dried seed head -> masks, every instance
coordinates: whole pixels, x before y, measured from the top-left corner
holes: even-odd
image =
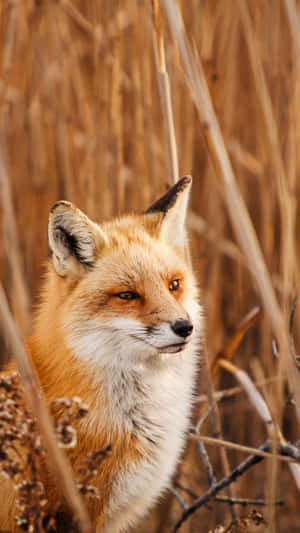
[[[29,413],[24,402],[23,390],[17,372],[4,377],[0,377],[0,472],[13,481],[16,493],[17,526],[24,531],[31,531],[52,532],[56,531],[56,524],[61,520],[63,504],[58,500],[53,508],[49,508],[45,487],[43,482],[44,462],[45,451],[34,420]],[[76,397],[71,399],[60,398],[53,401],[50,407],[51,411],[54,416],[54,424],[59,445],[65,448],[74,448],[77,444],[76,422],[88,413],[87,406],[81,402],[80,398]],[[79,490],[84,497],[91,498],[99,498],[98,489],[91,484],[92,479],[111,448],[107,446],[104,450],[100,450],[87,456],[77,473],[77,479]],[[75,529],[70,524],[70,533],[75,533]]]

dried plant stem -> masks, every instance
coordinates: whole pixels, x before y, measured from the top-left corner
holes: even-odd
[[[179,169],[177,149],[176,140],[174,120],[170,87],[168,71],[167,72],[165,53],[164,38],[161,23],[161,15],[158,0],[152,0],[153,24],[153,42],[158,79],[159,89],[163,114],[165,132],[167,144],[169,166],[172,183],[175,183],[179,177]]]
[[[0,178],[1,202],[3,213],[3,241],[6,254],[12,276],[12,299],[13,309],[20,328],[23,334],[29,334],[30,330],[30,300],[21,265],[21,257],[15,216],[13,206],[10,184],[6,170],[2,152],[0,152]]]
[[[230,449],[243,452],[241,453],[254,454],[263,457],[267,458],[271,458],[275,455],[278,460],[285,462],[292,462],[296,461],[291,457],[285,456],[286,455],[275,454],[252,447],[246,446],[216,438],[201,435],[197,435],[192,432],[189,436],[191,440],[195,440],[198,441],[203,442],[209,445],[213,445]]]
[[[38,427],[47,452],[47,458],[49,467],[55,476],[63,496],[66,500],[72,511],[81,531],[86,532],[91,532],[92,528],[88,514],[77,490],[74,480],[71,468],[61,449],[58,448],[50,416],[42,395],[42,394],[35,371],[22,343],[15,324],[9,309],[7,301],[2,285],[0,285],[0,323],[10,348],[14,355],[24,388],[26,400],[32,412],[36,418]]]

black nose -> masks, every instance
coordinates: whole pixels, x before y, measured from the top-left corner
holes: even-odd
[[[192,333],[193,329],[193,324],[188,320],[179,320],[172,324],[171,327],[175,334],[176,334],[181,337],[185,338],[187,337]]]

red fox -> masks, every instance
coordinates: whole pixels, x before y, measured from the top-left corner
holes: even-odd
[[[49,243],[52,254],[49,264],[40,304],[34,323],[34,332],[27,344],[48,403],[58,397],[80,397],[88,406],[88,415],[78,423],[77,432],[78,445],[69,454],[74,471],[87,454],[111,444],[112,452],[100,467],[93,484],[99,488],[100,499],[89,508],[94,525],[100,533],[122,533],[134,525],[160,497],[168,484],[182,452],[191,409],[201,324],[201,309],[199,304],[196,283],[190,264],[185,222],[191,178],[185,175],[142,215],[131,214],[97,225],[68,201],[60,201],[53,206],[49,219]],[[16,532],[12,507],[8,508],[14,491],[0,479],[0,528]],[[49,500],[57,497],[55,486],[49,486]]]

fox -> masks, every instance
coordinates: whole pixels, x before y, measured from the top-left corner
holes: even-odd
[[[142,214],[131,213],[96,224],[70,202],[60,201],[53,206],[49,214],[48,236],[50,253],[39,304],[35,315],[32,335],[26,343],[48,405],[56,398],[80,397],[87,406],[87,415],[77,423],[77,447],[67,451],[74,472],[87,454],[111,445],[111,452],[99,468],[93,481],[101,497],[87,504],[93,526],[98,533],[123,533],[138,527],[140,521],[166,491],[183,451],[192,408],[202,327],[202,310],[199,300],[197,282],[191,263],[186,225],[186,218],[192,177],[184,176]],[[14,514],[14,490],[9,481],[0,477],[0,530],[17,531]],[[45,475],[48,502],[54,502],[61,496],[50,475]]]

